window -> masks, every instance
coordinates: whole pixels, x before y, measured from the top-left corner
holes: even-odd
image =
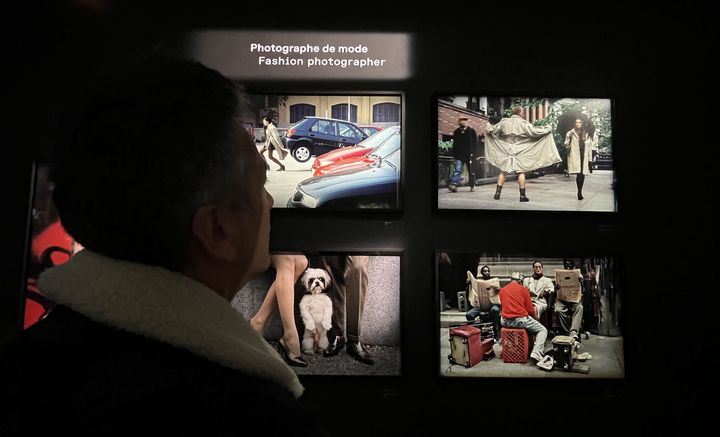
[[[327,120],[318,120],[311,129],[311,131],[330,135],[336,135],[336,128],[335,123]]]
[[[364,137],[361,132],[353,126],[345,123],[338,123],[339,134],[341,137],[352,138],[360,140]]]
[[[379,122],[400,123],[400,105],[395,103],[381,103],[373,106],[373,122]]]
[[[315,116],[315,106],[308,104],[296,104],[290,106],[290,123],[294,123],[301,120],[306,116]]]
[[[353,122],[357,122],[357,106],[350,104],[338,104],[331,107],[332,118],[350,121]],[[350,116],[348,119],[348,108],[350,108]]]

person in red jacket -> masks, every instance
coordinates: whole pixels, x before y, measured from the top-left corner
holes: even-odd
[[[518,272],[513,272],[511,276],[511,282],[500,290],[500,300],[502,305],[501,322],[502,326],[510,328],[523,328],[527,330],[529,334],[535,335],[535,339],[533,348],[530,358],[539,362],[543,359],[544,344],[547,337],[547,330],[535,317],[535,310],[530,298],[530,293],[528,288],[521,285],[522,275]]]

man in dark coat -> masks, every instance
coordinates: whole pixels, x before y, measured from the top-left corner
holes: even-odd
[[[453,156],[455,160],[455,165],[454,170],[449,187],[450,192],[457,192],[457,187],[460,183],[464,163],[468,166],[470,191],[474,191],[475,179],[472,167],[474,158],[473,154],[476,152],[478,137],[477,133],[473,128],[468,126],[468,117],[460,117],[458,120],[459,127],[453,133]]]
[[[313,416],[306,413],[298,399],[304,391],[297,377],[274,350],[229,303],[247,279],[269,267],[269,215],[273,200],[264,188],[265,165],[246,130],[237,122],[238,98],[233,82],[201,64],[151,56],[111,70],[93,82],[71,110],[67,109],[52,139],[57,151],[54,196],[64,227],[85,249],[65,263],[41,274],[38,289],[58,304],[49,314],[0,351],[0,384],[6,404],[0,415],[0,435],[133,435],[139,432],[166,435],[224,435],[242,433],[253,426],[264,426],[271,435],[324,435]]]

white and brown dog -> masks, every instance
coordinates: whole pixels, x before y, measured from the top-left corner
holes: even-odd
[[[312,354],[326,349],[328,345],[327,330],[331,329],[332,309],[332,301],[325,291],[329,286],[331,282],[328,272],[323,269],[309,268],[304,272],[301,280],[307,293],[301,299],[299,305],[301,317],[305,327],[302,344],[302,352],[308,354]]]

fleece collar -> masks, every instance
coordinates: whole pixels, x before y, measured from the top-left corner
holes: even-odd
[[[304,390],[296,375],[282,360],[279,355],[226,300],[206,286],[184,275],[158,267],[112,259],[84,249],[66,263],[48,270],[41,275],[38,285],[49,298],[74,310],[97,322],[176,346],[229,368],[283,385],[298,398]]]

